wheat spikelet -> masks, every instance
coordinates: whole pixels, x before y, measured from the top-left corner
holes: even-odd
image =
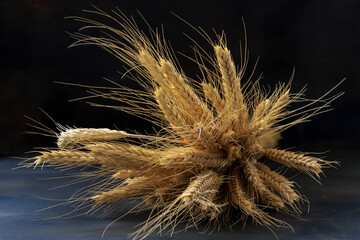
[[[151,173],[153,174],[147,175],[144,171],[142,176],[138,176],[135,178],[126,179],[121,185],[109,191],[101,193],[92,197],[98,203],[106,203],[115,202],[119,201],[123,199],[137,197],[142,197],[146,195],[151,192],[153,192],[160,186],[162,186],[169,182],[176,181],[177,177],[174,178],[171,174],[171,172],[162,172],[158,171],[157,174]]]
[[[228,155],[229,159],[233,161],[237,159],[242,158],[244,153],[243,148],[242,146],[232,145],[230,145],[228,149]]]

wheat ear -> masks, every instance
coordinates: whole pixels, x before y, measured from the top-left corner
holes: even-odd
[[[157,85],[164,86],[167,84],[164,80],[162,72],[160,70],[160,66],[156,58],[148,51],[144,49],[140,49],[138,55],[137,54],[139,64],[145,68],[148,72],[149,76],[147,78],[156,84],[153,85],[155,86]]]
[[[262,201],[266,204],[277,209],[282,208],[285,206],[283,200],[279,197],[270,191],[265,185],[263,181],[260,177],[258,171],[258,170],[253,163],[249,161],[246,161],[242,163],[244,172],[244,174],[248,182],[249,186],[253,186],[253,190],[249,189],[251,194],[252,191],[254,191],[260,199]]]
[[[224,158],[224,154],[220,153],[211,153],[204,151],[195,151],[190,149],[182,148],[175,148],[172,150],[168,150],[168,153],[161,158],[159,158],[159,162],[160,166],[164,167],[169,169],[176,168],[182,169],[188,166],[194,166],[204,168],[209,168],[220,169],[230,165],[228,164],[232,164]]]
[[[130,179],[126,180],[122,185],[110,190],[91,197],[91,199],[95,200],[98,203],[111,203],[120,201],[131,197],[140,196],[144,194],[148,191],[149,183],[150,179],[143,177],[136,177],[138,178]]]
[[[214,200],[219,191],[220,186],[223,184],[224,178],[221,176],[217,176],[217,178],[211,187],[211,188],[208,189],[208,191],[204,192],[200,202],[201,207],[200,207],[202,211],[212,210],[215,207],[216,210],[217,208],[214,203]]]
[[[187,120],[185,123],[175,124],[175,126],[181,126],[185,124],[192,125],[196,122],[194,119],[200,120],[208,119],[209,122],[212,118],[212,114],[207,107],[197,96],[185,80],[185,78],[179,73],[171,62],[161,58],[157,59],[144,49],[139,52],[138,59],[140,64],[146,68],[150,75],[150,79],[157,85],[164,90],[168,95],[166,99],[168,105],[170,101],[176,107],[178,112],[183,111],[181,118]],[[154,90],[155,99],[164,103],[165,96],[163,95],[159,98],[158,90]],[[165,116],[169,117],[172,115],[165,113],[164,111]],[[172,124],[177,122],[171,122],[171,119],[166,119]]]
[[[36,160],[34,162],[35,167],[41,164],[45,163],[62,165],[69,166],[88,166],[93,165],[98,163],[97,159],[90,153],[81,151],[74,151],[76,150],[69,151],[65,150],[63,151],[59,151],[41,152],[42,155],[35,157]]]
[[[247,123],[248,119],[248,111],[247,107],[245,103],[240,84],[240,78],[238,78],[236,72],[236,68],[229,49],[225,47],[219,45],[214,47],[216,57],[220,70],[222,76],[222,80],[226,104],[228,104],[232,107],[228,108],[234,111],[235,109],[236,116],[234,120],[236,125],[241,124],[241,127],[245,127]]]
[[[140,171],[140,175],[138,170],[119,170],[111,176],[113,177],[111,178],[121,179],[125,179],[130,178],[135,176],[138,177],[142,175],[143,171]]]
[[[320,163],[324,161],[323,160],[309,156],[305,156],[304,154],[298,154],[291,152],[283,150],[275,149],[267,149],[263,151],[266,157],[272,160],[280,163],[292,168],[294,168],[307,173],[309,174],[313,173],[314,174],[318,177],[322,170],[323,165]]]
[[[109,143],[95,143],[97,144],[86,145],[85,148],[90,150],[95,154],[102,154],[110,156],[115,158],[124,158],[135,159],[140,160],[145,162],[154,163],[156,159],[157,158],[161,156],[161,152],[162,151],[149,149],[142,147],[130,144],[124,144],[126,143],[121,144]]]
[[[236,88],[239,86],[237,82],[238,80],[236,76],[236,70],[230,51],[226,48],[221,47],[223,46],[215,46],[214,48],[216,57],[220,70],[222,76],[222,80],[224,92],[225,99],[227,104],[229,104],[234,105],[239,103],[235,101],[237,100],[235,94],[236,91],[240,91],[240,89]]]
[[[256,211],[256,205],[253,200],[252,202],[249,198],[246,193],[243,189],[240,178],[240,174],[239,169],[238,169],[234,167],[229,171],[229,181],[227,184],[229,192],[229,194],[231,202],[243,212],[247,215],[254,216],[254,212]]]
[[[264,114],[265,116],[269,110],[271,106],[271,103],[269,99],[264,99],[256,106],[253,112],[251,119],[251,123],[255,123],[259,121],[263,118]]]
[[[217,173],[211,170],[208,170],[201,173],[194,178],[194,179],[179,197],[185,204],[189,204],[193,202],[196,199],[202,196],[207,192],[211,190],[214,184],[218,181],[218,177]]]
[[[279,223],[279,224],[283,225],[284,223],[270,216],[258,208],[254,200],[249,198],[248,194],[244,191],[243,186],[241,182],[239,169],[237,167],[233,167],[229,172],[229,181],[227,186],[228,190],[229,197],[232,204],[239,208],[246,216],[251,216],[253,219],[255,221],[261,225],[269,226],[273,224]]]
[[[271,127],[275,122],[283,116],[286,115],[286,112],[284,111],[285,107],[289,104],[291,100],[289,90],[287,90],[282,93],[279,96],[272,104],[271,108],[268,110],[267,114],[263,117],[262,122],[263,120],[263,126],[267,128],[267,129]]]
[[[220,115],[222,114],[226,106],[226,104],[224,100],[221,97],[218,91],[218,89],[214,88],[214,87],[207,83],[202,83],[203,91],[205,98],[213,105],[216,110],[217,114]]]
[[[112,130],[105,128],[98,129],[92,128],[76,128],[74,129],[70,129],[60,133],[57,144],[60,149],[71,149],[81,144],[86,144],[94,142],[107,141],[115,140],[123,138],[127,136],[127,133],[123,131]]]
[[[159,157],[161,156],[161,152],[129,144],[102,143],[95,143],[97,144],[86,145],[85,148],[91,151],[92,155],[98,159],[100,164],[105,168],[118,169],[143,169],[156,162]]]
[[[145,176],[140,176],[133,178],[127,179],[119,186],[111,190],[106,192],[102,192],[99,194],[92,197],[92,199],[99,203],[105,203],[116,202],[127,198],[134,197],[142,197],[146,195],[154,192],[157,187],[165,185],[170,182],[175,180],[170,178],[172,177],[171,172],[163,172],[157,171],[156,175],[154,172],[148,176],[144,175]]]
[[[171,87],[170,89],[167,89],[167,92],[172,95],[174,102],[180,102],[184,105],[186,105],[186,109],[192,117],[193,121],[193,124],[205,121],[207,123],[211,121],[213,117],[213,115],[204,102],[197,96],[192,87],[186,82],[186,78],[179,73],[171,62],[167,61],[161,61],[161,69],[163,73],[164,77],[168,82]]]
[[[190,119],[189,121],[187,113],[185,116],[179,111],[179,108],[175,108],[168,95],[166,91],[162,88],[157,88],[154,92],[155,98],[161,110],[165,117],[165,118],[175,130],[175,131],[179,132],[184,131],[183,127],[189,125]]]
[[[267,186],[279,193],[284,199],[290,203],[299,200],[300,196],[293,190],[293,186],[294,186],[293,182],[288,181],[285,177],[276,172],[270,170],[270,168],[265,165],[261,163],[256,163],[255,165],[259,170],[259,174],[260,176]]]
[[[255,132],[255,136],[259,136],[262,132],[266,131],[268,126],[266,126],[266,122],[263,119],[263,118],[268,112],[271,106],[270,100],[269,99],[265,99],[258,104],[254,110],[251,119],[249,127],[249,132]]]

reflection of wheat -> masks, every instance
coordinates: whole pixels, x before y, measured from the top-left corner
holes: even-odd
[[[78,40],[74,45],[95,44],[110,52],[125,63],[143,79],[137,81],[147,90],[141,91],[120,87],[105,94],[93,90],[93,94],[123,102],[128,106],[113,107],[138,115],[162,127],[163,136],[155,136],[131,134],[122,131],[103,129],[66,129],[58,135],[58,151],[43,152],[35,160],[34,165],[51,164],[68,166],[97,167],[100,171],[94,171],[92,176],[108,176],[108,183],[98,185],[78,199],[93,204],[95,208],[129,198],[138,198],[144,200],[145,207],[152,206],[157,210],[135,234],[135,238],[145,237],[157,229],[174,228],[179,222],[186,222],[188,227],[204,221],[217,223],[231,223],[230,214],[239,209],[245,218],[250,217],[257,223],[267,227],[286,225],[286,223],[271,216],[265,209],[269,208],[290,213],[300,213],[296,203],[302,199],[294,187],[294,183],[257,160],[264,156],[269,159],[304,172],[314,177],[318,177],[324,167],[331,163],[320,159],[274,148],[282,131],[316,114],[328,105],[335,97],[326,101],[314,100],[300,110],[286,111],[286,105],[300,99],[301,94],[293,95],[289,93],[289,85],[280,84],[271,95],[263,92],[257,81],[251,84],[243,79],[248,60],[248,50],[243,51],[241,64],[238,70],[222,36],[218,36],[218,42],[212,44],[215,54],[207,54],[201,50],[195,50],[195,61],[200,67],[203,77],[200,87],[196,86],[175,63],[174,56],[162,38],[153,30],[151,38],[147,38],[137,27],[135,23],[116,11],[119,21],[106,13],[99,10],[97,14],[116,20],[122,30],[116,29],[98,22],[82,18],[75,19],[108,30],[115,36],[106,37],[89,37],[80,33],[71,35]],[[129,139],[141,139],[142,144],[129,144]],[[292,121],[291,116],[300,116]],[[313,107],[318,102],[321,106]]]

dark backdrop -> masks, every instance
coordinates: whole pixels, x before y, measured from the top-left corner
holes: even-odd
[[[292,69],[296,65],[296,73],[293,88],[295,93],[308,83],[307,96],[311,98],[319,97],[343,78],[348,78],[335,92],[345,91],[347,93],[333,104],[335,110],[313,118],[312,122],[299,125],[287,131],[281,145],[285,147],[298,146],[305,144],[322,144],[324,150],[331,149],[333,145],[344,147],[356,147],[359,142],[359,115],[360,104],[358,94],[360,85],[359,64],[360,23],[359,16],[360,5],[357,0],[301,1],[202,1],[141,1],[137,0],[125,1],[88,1],[84,0],[72,1],[46,0],[1,0],[1,30],[0,45],[1,49],[0,118],[0,155],[19,155],[35,146],[54,146],[54,139],[23,133],[33,129],[25,124],[31,122],[23,116],[27,115],[48,126],[54,128],[50,119],[38,109],[41,108],[61,124],[80,127],[117,127],[123,129],[136,129],[142,132],[151,131],[150,125],[130,115],[108,109],[90,107],[84,101],[68,102],[68,100],[86,95],[84,88],[56,84],[54,81],[59,81],[95,85],[107,84],[101,78],[106,77],[129,86],[133,84],[128,80],[121,79],[117,71],[122,71],[122,63],[104,51],[95,47],[89,46],[67,49],[73,41],[65,31],[75,32],[81,25],[63,17],[75,15],[87,16],[81,9],[91,9],[91,3],[106,11],[118,7],[127,15],[133,14],[138,22],[143,25],[136,9],[140,11],[153,27],[164,25],[165,33],[175,50],[191,55],[190,42],[182,33],[186,33],[200,41],[200,36],[184,23],[170,13],[172,11],[186,19],[195,26],[201,26],[211,34],[213,28],[217,31],[226,30],[229,45],[236,59],[238,58],[239,42],[243,35],[241,16],[246,21],[251,63],[261,56],[257,73],[264,72],[264,84],[274,87],[276,82],[289,80]],[[197,69],[185,58],[179,57],[185,72],[193,77]]]

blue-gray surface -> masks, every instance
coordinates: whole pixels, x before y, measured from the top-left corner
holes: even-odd
[[[62,185],[65,179],[41,180],[39,179],[64,175],[64,173],[53,169],[24,169],[10,170],[16,166],[18,160],[10,159],[0,159],[0,240],[23,239],[34,239],[38,240],[47,239],[79,239],[94,240],[127,239],[129,234],[135,230],[135,226],[146,219],[146,212],[137,215],[133,214],[127,215],[113,224],[106,232],[103,238],[101,236],[106,226],[117,218],[111,215],[101,220],[94,215],[77,217],[67,219],[59,218],[44,220],[46,218],[59,216],[70,211],[68,207],[57,207],[44,211],[36,211],[57,203],[52,201],[46,200],[44,198],[58,199],[67,197],[78,188],[74,185],[64,188],[48,190],[52,187]],[[335,169],[326,169],[326,178],[322,179],[322,186],[306,176],[299,176],[295,179],[303,187],[299,190],[311,201],[310,213],[306,213],[307,209],[306,205],[303,206],[303,221],[287,215],[277,214],[275,215],[291,224],[295,231],[294,233],[288,229],[273,229],[280,240],[285,239],[360,239],[360,162],[356,153],[348,150],[340,150],[329,154],[327,158],[341,160],[342,167]],[[276,239],[273,234],[265,228],[248,224],[243,230],[242,226],[234,227],[231,231],[227,229],[213,232],[212,235],[204,234],[199,234],[197,230],[193,229],[175,234],[171,239],[253,239]],[[147,239],[170,239],[169,235],[164,234],[163,236],[152,235]]]

